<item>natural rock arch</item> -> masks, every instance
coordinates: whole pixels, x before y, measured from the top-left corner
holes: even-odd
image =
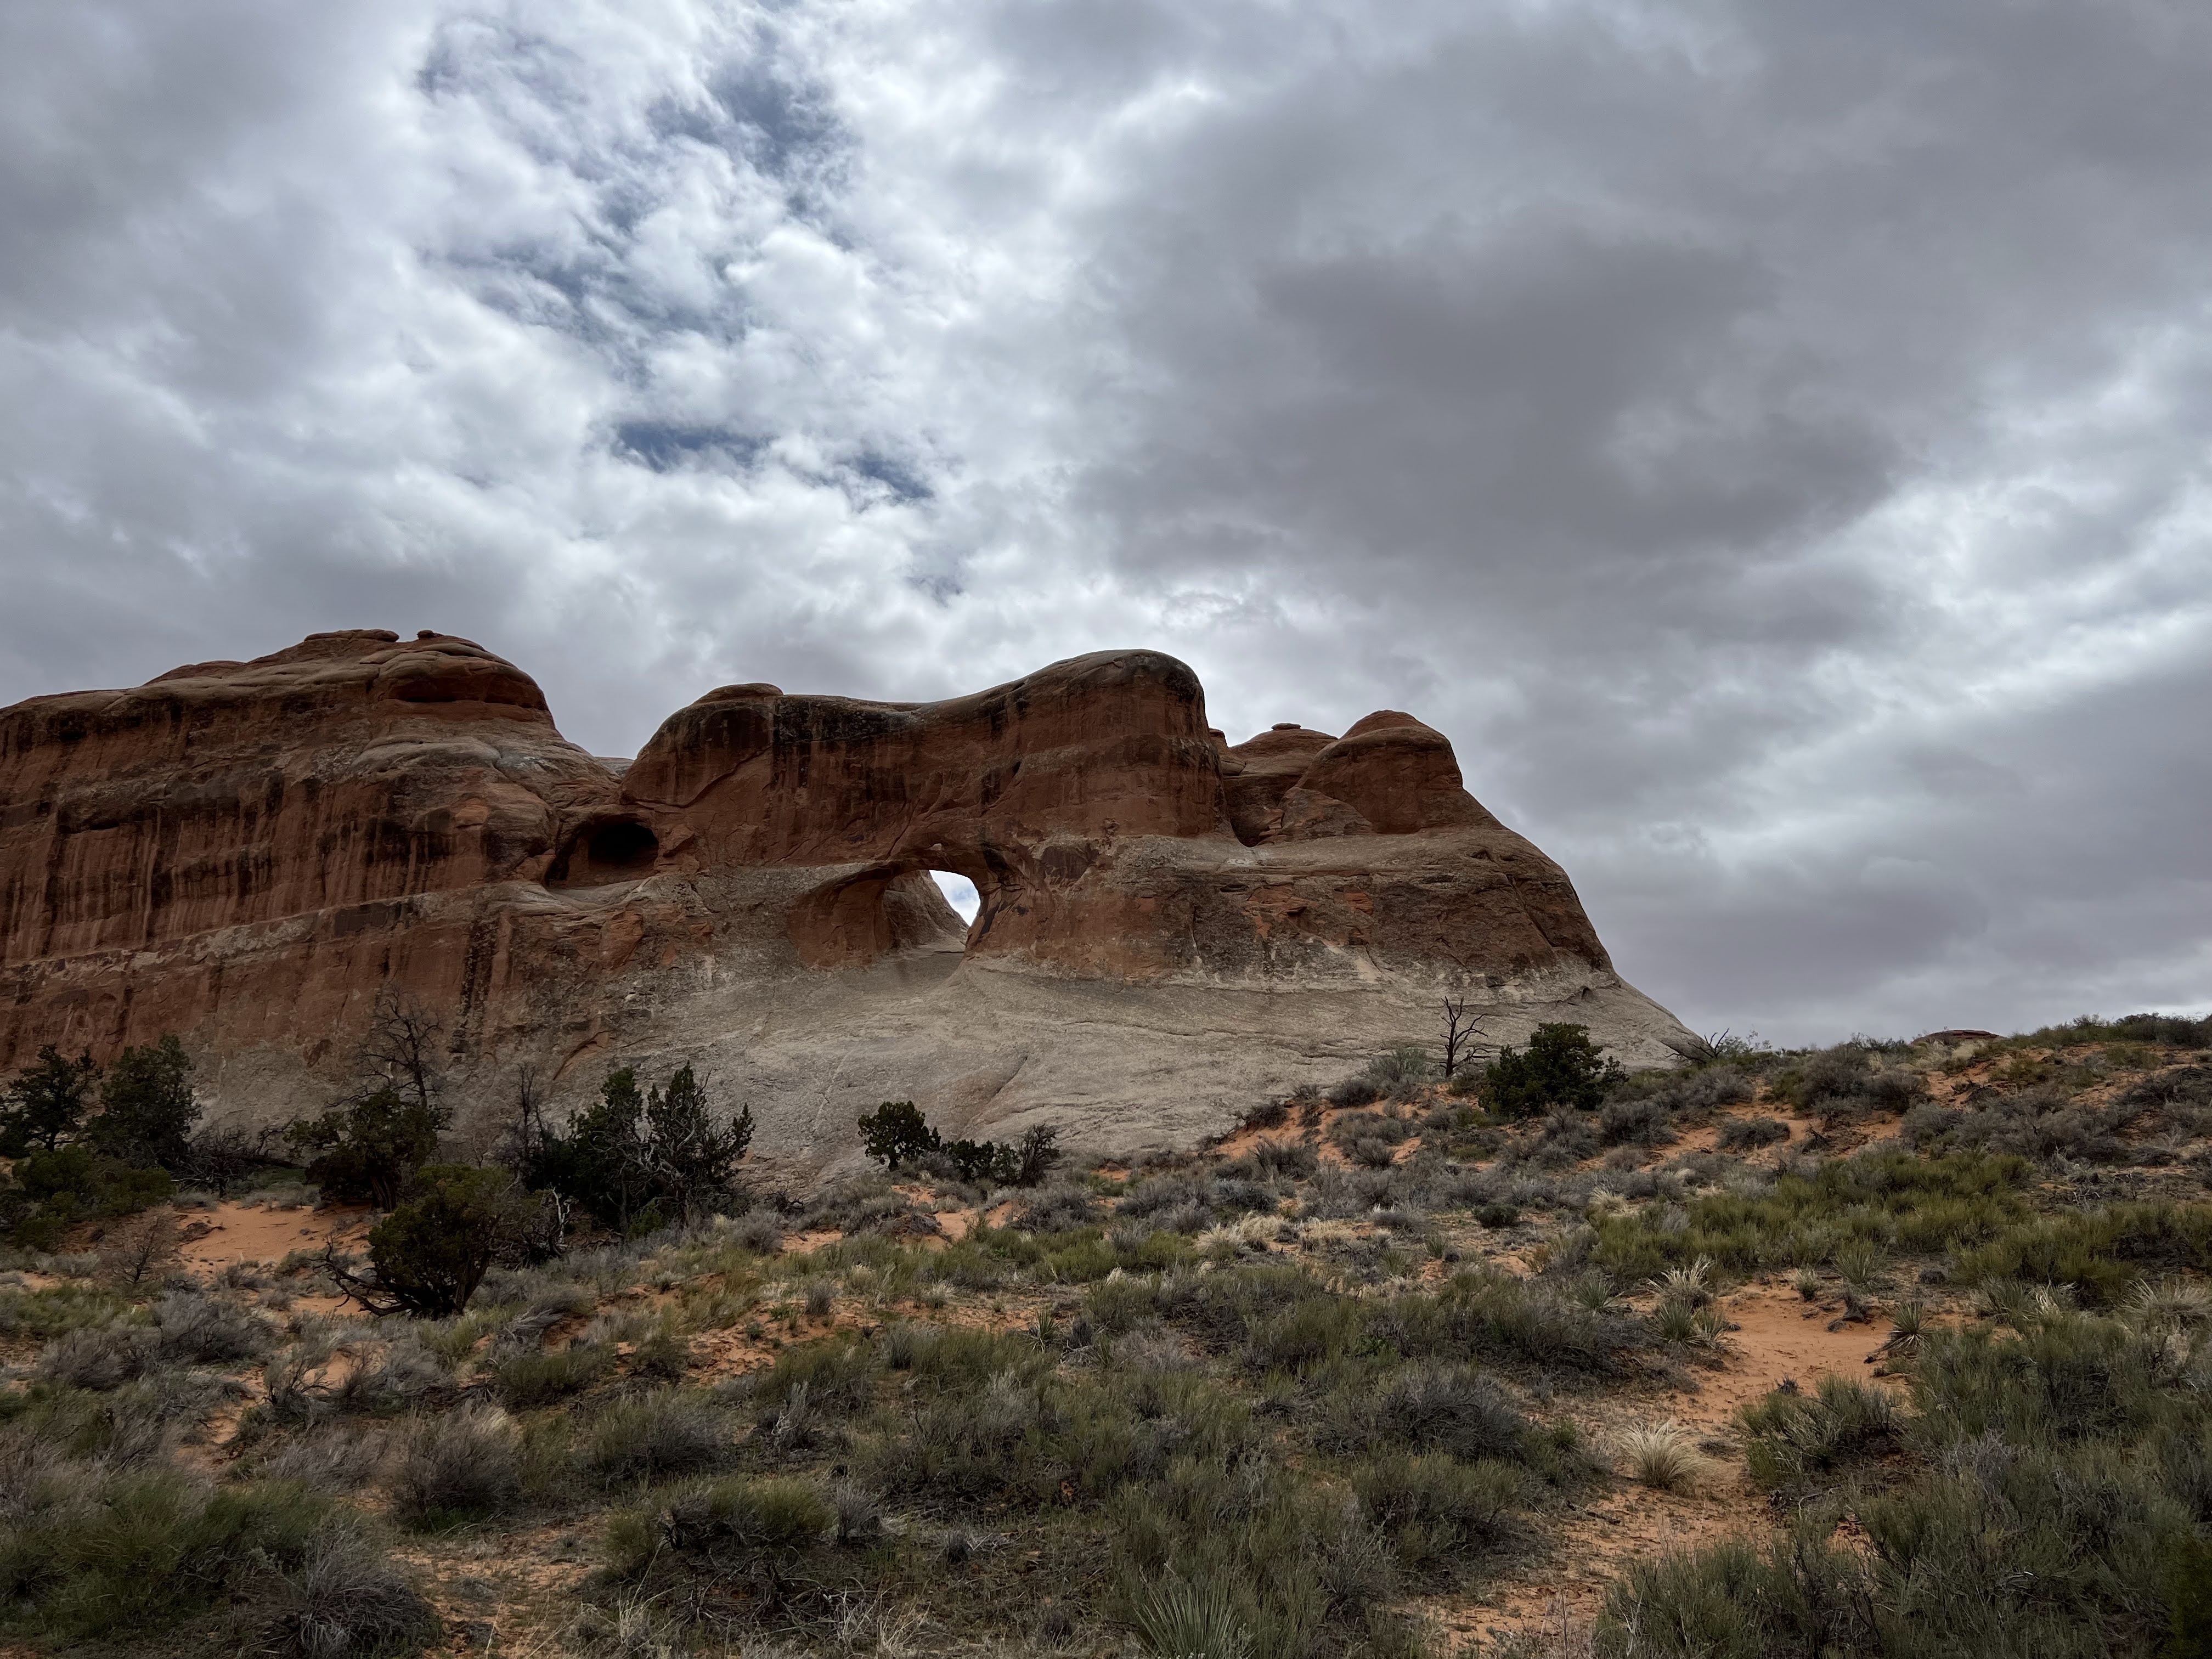
[[[931,703],[884,703],[727,685],[672,715],[629,765],[599,762],[562,739],[530,677],[469,641],[362,630],[319,635],[252,662],[194,664],[132,690],[33,698],[0,714],[0,1071],[53,1042],[102,1054],[176,1030],[193,1046],[219,1103],[270,1121],[318,1094],[387,985],[439,1012],[456,1070],[489,1081],[523,1062],[580,1088],[600,1061],[703,1057],[761,1091],[762,1152],[818,1161],[847,1144],[848,1109],[888,1097],[933,1102],[955,1121],[1004,1122],[1040,1114],[1101,1142],[1215,1124],[1261,1091],[1332,1077],[1385,1043],[1425,1036],[1441,991],[1475,994],[1506,1036],[1546,1017],[1574,1017],[1631,1060],[1664,1061],[1686,1032],[1617,977],[1564,872],[1470,796],[1443,736],[1401,712],[1373,714],[1340,737],[1286,725],[1237,745],[1207,724],[1203,689],[1188,665],[1156,651],[1094,653],[972,695]],[[968,876],[982,907],[964,929],[927,872]]]

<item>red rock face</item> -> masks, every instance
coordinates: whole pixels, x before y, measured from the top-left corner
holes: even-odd
[[[675,714],[622,775],[565,741],[528,676],[465,640],[361,631],[322,635],[254,662],[194,664],[131,690],[36,698],[0,713],[0,1070],[54,1041],[103,1053],[177,1029],[244,1107],[269,1118],[313,1101],[242,1099],[252,1087],[306,1097],[343,1058],[387,982],[446,1018],[455,1066],[478,1076],[522,1061],[583,1079],[597,1059],[739,1044],[752,1073],[768,1032],[809,1003],[878,1029],[915,1019],[907,1095],[973,1058],[927,1010],[983,998],[1000,1035],[971,1038],[975,1054],[1052,1030],[1051,999],[1099,1018],[1206,1027],[1213,1007],[1248,1048],[1285,997],[1330,1010],[1304,1052],[1381,1040],[1433,988],[1626,998],[1639,1040],[1680,1028],[1619,982],[1563,872],[1468,796],[1448,741],[1405,714],[1371,714],[1342,737],[1282,727],[1231,748],[1207,728],[1202,688],[1185,665],[1154,652],[1103,653],[1056,664],[1003,687],[934,704],[882,704],[732,685]],[[965,936],[927,872],[969,876],[984,904]]]

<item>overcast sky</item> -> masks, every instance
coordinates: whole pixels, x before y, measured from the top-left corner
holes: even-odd
[[[1454,738],[1473,792],[1567,866],[1624,974],[1698,1027],[1818,1040],[2212,1002],[2212,8],[2200,0],[790,0],[445,4],[432,0],[81,0],[0,7],[0,700],[273,650],[315,629],[429,627],[478,639],[538,677],[565,732],[601,754],[632,753],[665,713],[720,682],[913,699],[970,690],[1081,650],[1151,645],[1190,661],[1233,739],[1284,719],[1336,731],[1376,707],[1410,708]]]

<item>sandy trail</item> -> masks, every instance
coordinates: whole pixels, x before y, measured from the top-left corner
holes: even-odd
[[[1711,1469],[1692,1490],[1674,1493],[1655,1491],[1619,1478],[1557,1528],[1549,1556],[1502,1576],[1477,1602],[1439,1601],[1426,1609],[1455,1643],[1466,1644],[1537,1626],[1556,1630],[1563,1614],[1574,1628],[1586,1629],[1601,1605],[1605,1591],[1629,1560],[1701,1547],[1732,1534],[1767,1530],[1772,1522],[1765,1495],[1751,1483],[1739,1452],[1710,1453]],[[1808,1390],[1826,1374],[1869,1377],[1868,1359],[1889,1333],[1887,1320],[1829,1331],[1832,1312],[1804,1302],[1787,1288],[1754,1283],[1721,1298],[1720,1308],[1738,1328],[1727,1337],[1720,1368],[1699,1372],[1695,1388],[1645,1401],[1598,1401],[1607,1420],[1588,1424],[1597,1437],[1630,1425],[1672,1417],[1706,1441],[1735,1440],[1737,1412],[1789,1379]]]

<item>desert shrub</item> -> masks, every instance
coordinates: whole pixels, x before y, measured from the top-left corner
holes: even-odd
[[[320,1428],[284,1437],[279,1443],[259,1453],[252,1467],[258,1476],[272,1480],[295,1482],[316,1491],[349,1491],[368,1485],[385,1462],[387,1445],[383,1435],[347,1425]]]
[[[1821,1377],[1815,1395],[1776,1390],[1743,1410],[1747,1461],[1753,1479],[1768,1489],[1798,1493],[1813,1486],[1827,1484],[1857,1464],[1893,1451],[1899,1445],[1898,1413],[1894,1398],[1879,1387],[1833,1375]]]
[[[1341,1650],[1359,1644],[1374,1651],[1407,1652],[1406,1628],[1389,1609],[1395,1588],[1389,1544],[1357,1504],[1310,1487],[1263,1459],[1249,1455],[1224,1464],[1179,1456],[1158,1480],[1133,1485],[1117,1494],[1110,1508],[1119,1615],[1154,1653],[1261,1654]]]
[[[327,1498],[295,1484],[256,1481],[213,1488],[167,1468],[114,1469],[57,1457],[19,1486],[0,1526],[0,1604],[40,1630],[67,1638],[112,1638],[135,1645],[232,1601],[276,1595],[281,1610],[308,1593],[319,1557],[349,1536]],[[426,1636],[435,1627],[420,1598],[413,1598],[414,1632]],[[304,1652],[368,1651],[325,1646]],[[370,1553],[353,1538],[356,1559]]]
[[[1756,1116],[1749,1118],[1733,1118],[1723,1122],[1717,1137],[1717,1143],[1721,1150],[1729,1152],[1750,1151],[1784,1141],[1790,1138],[1790,1131],[1784,1122],[1769,1116]]]
[[[1966,1148],[2009,1153],[2039,1160],[2057,1158],[2111,1164],[2130,1161],[2136,1151],[2118,1134],[2143,1114],[2145,1103],[2130,1096],[2102,1108],[2077,1100],[2058,1087],[2047,1085],[1991,1097],[1966,1108],[1944,1109],[1925,1103],[1909,1110],[1901,1130],[1907,1145],[1932,1151]]]
[[[547,1405],[586,1389],[611,1370],[615,1358],[611,1348],[598,1343],[578,1341],[562,1350],[524,1352],[501,1361],[492,1368],[493,1381],[502,1401],[513,1409],[527,1410]]]
[[[586,1431],[579,1453],[582,1468],[606,1484],[615,1485],[695,1474],[715,1468],[728,1457],[732,1446],[723,1416],[704,1401],[674,1391],[613,1403]]]
[[[2148,1043],[2184,1048],[2212,1048],[2212,1018],[2204,1018],[2142,1012],[2107,1020],[2085,1015],[2068,1024],[2046,1027],[2004,1040],[2001,1047],[2057,1048],[2087,1043],[2123,1042]]]
[[[757,1401],[778,1405],[804,1389],[813,1410],[846,1416],[866,1408],[872,1400],[877,1355],[867,1345],[846,1340],[831,1339],[787,1347],[778,1355],[773,1365],[747,1378],[747,1393]],[[903,1334],[927,1328],[896,1326],[891,1332]],[[909,1352],[904,1369],[912,1370],[915,1361]],[[894,1338],[887,1332],[884,1346],[891,1347]]]
[[[785,1225],[771,1210],[756,1208],[739,1218],[732,1230],[732,1238],[744,1249],[762,1255],[773,1255],[781,1253]]]
[[[1652,1146],[1671,1144],[1679,1138],[1673,1126],[1673,1109],[1670,1103],[1660,1095],[1607,1100],[1600,1109],[1597,1126],[1599,1140],[1605,1146],[1628,1144]]]
[[[1546,1118],[1535,1155],[1538,1162],[1551,1168],[1562,1168],[1595,1155],[1601,1146],[1598,1127],[1584,1115],[1561,1110]]]
[[[2055,1295],[1996,1296],[2015,1328],[1921,1329],[1914,1355],[1911,1413],[1869,1388],[1832,1379],[1815,1397],[1771,1395],[1747,1413],[1753,1472],[1786,1494],[1829,1488],[1826,1502],[1803,1504],[1790,1534],[1763,1550],[1736,1545],[1636,1565],[1610,1596],[1600,1650],[1615,1654],[1706,1655],[1832,1650],[1872,1654],[1972,1656],[2145,1654],[2182,1627],[2187,1604],[2161,1572],[2212,1509],[2212,1410],[2186,1357],[2165,1332],[2066,1310]],[[1847,1521],[1858,1538],[1850,1547],[1831,1542],[1832,1528]]]
[[[1363,1316],[1358,1302],[1352,1298],[1326,1294],[1306,1295],[1275,1311],[1252,1316],[1245,1326],[1241,1358],[1247,1370],[1261,1374],[1278,1370],[1301,1375],[1324,1365],[1346,1352],[1358,1334]]]
[[[1014,1225],[1025,1230],[1047,1232],[1060,1231],[1086,1225],[1097,1220],[1100,1213],[1096,1196],[1080,1183],[1065,1182],[1042,1188],[1025,1202],[1014,1217]]]
[[[1192,1173],[1155,1176],[1133,1184],[1122,1199],[1116,1215],[1133,1219],[1176,1216],[1180,1220],[1186,1211],[1196,1212],[1192,1228],[1204,1225],[1217,1214],[1234,1214],[1273,1209],[1273,1196],[1260,1183],[1233,1178],[1224,1179]]]
[[[1260,1142],[1241,1158],[1225,1166],[1225,1174],[1243,1180],[1258,1182],[1295,1181],[1310,1178],[1319,1170],[1319,1158],[1313,1147],[1302,1141]]]
[[[109,1391],[146,1374],[157,1362],[157,1336],[149,1327],[127,1320],[118,1320],[105,1325],[67,1332],[43,1349],[33,1371],[40,1381],[94,1391]]]
[[[1352,1109],[1370,1104],[1381,1097],[1383,1090],[1370,1078],[1364,1073],[1343,1080],[1328,1090],[1327,1097],[1330,1103],[1339,1108]]]
[[[192,1364],[233,1364],[258,1358],[274,1346],[278,1334],[270,1322],[252,1311],[220,1298],[187,1292],[173,1292],[162,1296],[153,1308],[153,1321],[161,1358],[170,1363]]]
[[[1731,1273],[1820,1263],[1856,1238],[1904,1255],[1930,1255],[1979,1245],[2024,1218],[2027,1207],[2020,1190],[2029,1167],[2018,1158],[1966,1152],[1926,1158],[1897,1152],[1876,1152],[1823,1164],[1809,1173],[1786,1170],[1765,1194],[1725,1193],[1701,1198],[1669,1212],[1594,1218],[1592,1258],[1620,1284],[1633,1283],[1702,1255]]]
[[[2157,1578],[2169,1528],[2152,1493],[2112,1461],[2070,1463],[1992,1439],[1971,1445],[1914,1486],[1861,1499],[1851,1512],[1873,1544],[1867,1552],[1831,1546],[1818,1516],[1764,1550],[1740,1544],[1636,1565],[1609,1599],[1600,1650],[1626,1654],[1633,1627],[1640,1654],[1745,1655],[1826,1650],[1888,1654],[2099,1656],[2116,1652],[2147,1653],[2170,1628]]]
[[[1419,1362],[1346,1384],[1328,1397],[1316,1431],[1317,1441],[1330,1450],[1355,1455],[1391,1449],[1442,1451],[1463,1462],[1518,1456],[1523,1451],[1527,1425],[1496,1383],[1462,1366]]]
[[[2212,1205],[2119,1204],[2099,1210],[2040,1218],[2021,1223],[1959,1255],[1954,1271],[1961,1280],[2011,1279],[2072,1287],[2087,1306],[2104,1307],[2118,1302],[2144,1273],[2162,1274],[2212,1267]]]
[[[1376,1097],[1404,1102],[1418,1097],[1423,1085],[1435,1077],[1435,1066],[1426,1051],[1418,1044],[1400,1045],[1370,1062],[1360,1075],[1365,1082],[1373,1085]]]
[[[801,1229],[835,1231],[849,1237],[870,1234],[894,1237],[934,1234],[939,1231],[934,1219],[916,1207],[912,1199],[877,1176],[834,1184],[823,1189],[797,1218]]]
[[[1382,1169],[1391,1167],[1396,1161],[1398,1144],[1385,1134],[1369,1133],[1350,1137],[1341,1143],[1346,1156],[1357,1164],[1364,1168]]]
[[[670,1549],[696,1555],[743,1554],[764,1550],[798,1550],[820,1541],[838,1520],[836,1509],[813,1485],[800,1480],[773,1479],[724,1479],[690,1488],[672,1498],[660,1515],[660,1534]]]
[[[2134,1438],[2148,1433],[2168,1415],[2172,1376],[2162,1342],[2130,1333],[2118,1322],[2093,1316],[2059,1314],[2043,1318],[2010,1336],[1982,1326],[1924,1333],[1914,1364],[1914,1419],[1905,1427],[1911,1444],[1925,1450],[1994,1435],[2017,1447],[2057,1447],[2086,1440]]]
[[[410,1525],[428,1528],[444,1528],[501,1513],[514,1505],[521,1492],[519,1442],[511,1423],[499,1412],[467,1407],[459,1411],[410,1423],[391,1462],[390,1486],[395,1516]]]
[[[368,1659],[415,1651],[437,1638],[441,1620],[404,1574],[370,1542],[360,1528],[334,1523],[314,1539],[300,1566],[277,1581],[266,1626],[268,1649],[281,1659]]]
[[[413,1409],[453,1389],[454,1378],[451,1364],[411,1333],[356,1355],[357,1362],[328,1392],[329,1403],[347,1414],[383,1416]],[[276,1399],[276,1389],[272,1382],[270,1398]]]
[[[1279,1127],[1287,1121],[1291,1114],[1291,1104],[1282,1100],[1270,1099],[1260,1102],[1249,1108],[1239,1116],[1238,1126],[1241,1131],[1263,1130]]]
[[[1697,1449],[1694,1435],[1671,1419],[1658,1423],[1627,1428],[1613,1437],[1614,1449],[1624,1474],[1639,1484],[1656,1490],[1674,1492],[1692,1486],[1710,1467]]]
[[[1513,1534],[1522,1478],[1511,1465],[1492,1460],[1468,1463],[1439,1453],[1400,1453],[1373,1457],[1354,1468],[1351,1482],[1365,1513],[1389,1541],[1403,1564],[1419,1571],[1462,1573],[1476,1565],[1481,1553]]]
[[[1595,1310],[1577,1302],[1554,1280],[1531,1281],[1497,1269],[1478,1268],[1459,1272],[1439,1291],[1407,1292],[1370,1306],[1364,1325],[1368,1338],[1408,1358],[1481,1363],[1535,1370],[1606,1375],[1623,1370],[1628,1356],[1649,1345],[1651,1337],[1641,1322],[1601,1304]]]
[[[1880,1064],[1885,1047],[1858,1038],[1850,1042],[1812,1054],[1772,1079],[1773,1095],[1832,1123],[1868,1112],[1901,1113],[1926,1096],[1925,1079],[1911,1069]]]
[[[1064,1471],[1049,1455],[1050,1441],[1060,1421],[1041,1382],[1010,1370],[994,1376],[979,1389],[938,1397],[914,1410],[892,1431],[873,1443],[864,1462],[874,1485],[884,1492],[923,1495],[953,1503],[1040,1504],[1056,1492]]]
[[[1402,1117],[1385,1115],[1343,1118],[1333,1124],[1328,1132],[1328,1139],[1335,1144],[1346,1146],[1361,1139],[1376,1138],[1395,1146],[1411,1138],[1417,1133],[1414,1124]]]
[[[1506,1046],[1484,1072],[1480,1096],[1486,1107],[1498,1115],[1511,1118],[1532,1117],[1558,1108],[1591,1109],[1600,1105],[1608,1088],[1625,1075],[1620,1066],[1590,1042],[1586,1027],[1565,1022],[1539,1024],[1523,1051]]]
[[[837,1543],[847,1546],[867,1545],[879,1540],[885,1533],[885,1522],[881,1504],[873,1494],[850,1480],[842,1480],[834,1488],[830,1498],[835,1513],[834,1535]]]

